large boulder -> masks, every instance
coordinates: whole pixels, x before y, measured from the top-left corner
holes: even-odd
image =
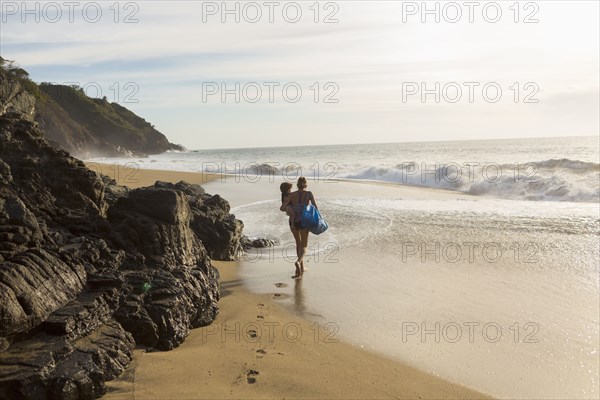
[[[217,274],[203,245],[190,226],[193,215],[186,195],[181,190],[159,187],[151,187],[132,190],[127,197],[120,198],[108,211],[108,219],[112,222],[114,243],[120,248],[127,250],[128,258],[124,267],[128,298],[116,314],[117,318],[134,336],[137,342],[152,347],[168,350],[179,345],[187,335],[190,329],[210,323],[218,312],[217,302],[219,298]],[[139,270],[140,259],[151,268]]]
[[[236,219],[234,215],[230,213],[230,204],[220,196],[206,194],[202,187],[181,181],[175,184],[157,181],[154,186],[160,188],[180,191],[186,195],[192,214],[190,225],[195,234],[202,242],[209,255],[212,259],[227,261],[236,260],[243,251],[241,243],[243,227],[242,221]]]

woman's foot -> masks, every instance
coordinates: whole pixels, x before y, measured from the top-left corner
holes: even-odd
[[[295,262],[295,275],[291,277],[294,278],[298,278],[302,276],[302,272],[303,272],[301,268],[301,264],[299,262]]]

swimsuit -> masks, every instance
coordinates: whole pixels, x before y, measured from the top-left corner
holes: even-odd
[[[292,206],[294,211],[294,219],[292,222],[291,217],[289,221],[290,228],[301,229],[305,229],[302,225],[301,218],[303,209],[305,205],[303,201],[303,196],[301,196],[305,193],[309,193],[311,192],[301,191],[303,192],[299,192],[299,203],[295,205]],[[308,204],[308,199],[310,199],[310,195],[307,200],[306,204]]]

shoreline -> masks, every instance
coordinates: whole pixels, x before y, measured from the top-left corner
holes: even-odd
[[[233,179],[238,175],[229,173],[211,173],[187,171],[176,171],[160,169],[140,168],[138,164],[134,161],[122,163],[107,163],[92,161],[83,161],[89,168],[115,179],[119,184],[134,188],[146,186],[155,184],[151,179],[168,181],[171,179],[185,180],[190,183],[203,184],[219,181],[223,182],[228,178]],[[454,189],[389,181],[366,179],[362,180],[347,178],[335,178],[330,183],[344,182],[342,183],[363,184],[381,186],[405,188],[413,188],[421,190],[432,190],[438,192],[445,192],[452,194],[477,197],[470,194]],[[267,175],[251,175],[262,178],[264,177],[273,178],[273,176]]]
[[[221,295],[219,316],[211,325],[192,330],[184,343],[178,348],[168,352],[135,350],[133,363],[123,376],[107,383],[107,399],[158,398],[183,399],[218,398],[462,398],[489,398],[489,396],[399,362],[354,346],[335,337],[336,327],[334,323],[315,323],[295,315],[274,300],[281,296],[276,287],[270,294],[254,294],[245,288],[240,277],[237,262],[212,262],[221,272]],[[131,187],[146,186],[152,180],[203,182],[217,178],[195,173],[137,169],[137,185],[126,183]],[[282,288],[298,284],[299,280],[282,283]],[[122,183],[125,177],[119,173],[117,181]]]

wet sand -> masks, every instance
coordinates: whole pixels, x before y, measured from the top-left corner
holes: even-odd
[[[137,399],[310,398],[328,399],[339,398],[367,399],[390,398],[413,399],[448,399],[487,398],[484,395],[342,342],[336,337],[335,326],[313,323],[295,316],[273,302],[279,293],[275,285],[272,295],[255,295],[244,289],[238,276],[236,262],[214,262],[221,273],[222,298],[220,302],[220,314],[212,325],[194,330],[179,348],[168,352],[136,350],[132,367],[123,377],[108,383],[109,391],[107,399]],[[282,285],[294,285],[294,281],[290,280]]]

